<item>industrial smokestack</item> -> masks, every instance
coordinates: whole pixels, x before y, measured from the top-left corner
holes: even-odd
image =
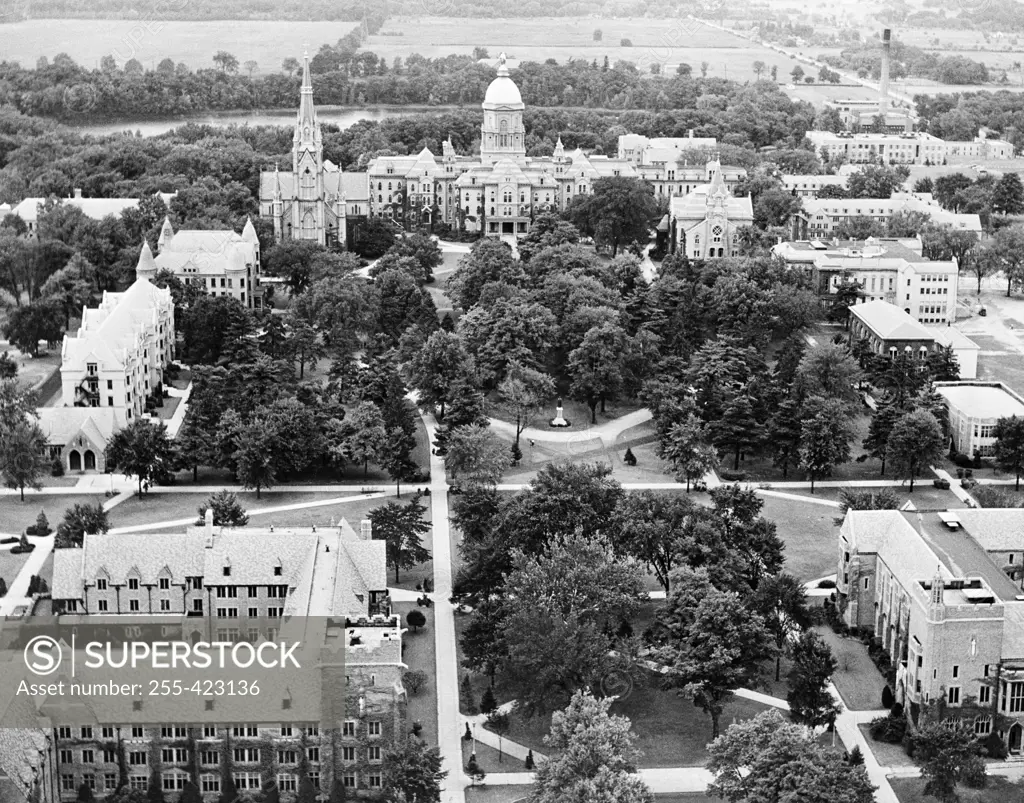
[[[882,50],[880,80],[880,113],[884,118],[889,110],[889,88],[891,33],[890,29],[884,29],[882,37]]]

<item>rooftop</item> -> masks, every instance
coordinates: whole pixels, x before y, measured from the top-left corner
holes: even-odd
[[[1024,401],[1000,382],[981,382],[967,381],[965,382],[937,382],[934,388],[954,406],[964,411],[972,417],[982,419],[995,419],[1013,416],[1024,416]]]
[[[885,301],[872,301],[850,307],[850,313],[859,319],[879,337],[886,340],[913,340],[934,341],[934,336],[930,331],[903,310]]]

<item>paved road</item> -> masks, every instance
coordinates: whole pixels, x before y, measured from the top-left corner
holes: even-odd
[[[545,443],[574,443],[589,440],[600,439],[606,447],[614,444],[621,433],[630,428],[651,420],[652,416],[651,411],[645,408],[633,412],[619,418],[599,424],[583,430],[570,430],[551,428],[540,428],[528,427],[521,434],[521,440],[532,440]],[[499,419],[490,418],[490,425],[493,431],[502,433],[511,438],[515,438],[515,425]]]

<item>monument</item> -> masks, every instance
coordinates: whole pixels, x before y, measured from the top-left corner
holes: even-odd
[[[563,417],[563,406],[561,398],[558,399],[556,410],[556,414],[555,418],[551,419],[548,425],[555,428],[567,428],[572,424]]]

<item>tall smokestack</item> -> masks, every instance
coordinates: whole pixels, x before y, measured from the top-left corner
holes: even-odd
[[[882,37],[882,50],[880,80],[880,113],[883,117],[889,112],[889,86],[890,64],[891,33],[890,29],[884,29]]]

